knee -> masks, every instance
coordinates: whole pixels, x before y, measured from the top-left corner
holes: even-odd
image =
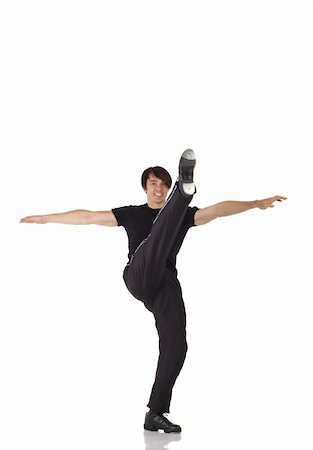
[[[182,341],[182,354],[185,356],[186,355],[188,350],[188,346],[187,341],[185,336],[184,339]]]
[[[188,346],[186,338],[186,336],[182,334],[183,335],[176,335],[174,342],[173,350],[176,355],[177,359],[184,359],[186,355],[188,350]]]
[[[151,302],[153,298],[153,294],[149,288],[143,286],[142,284],[133,282],[134,281],[125,280],[125,283],[128,290],[132,295],[132,296],[141,301],[145,303],[147,302],[149,303]]]
[[[181,339],[175,346],[173,350],[173,359],[176,363],[177,366],[181,367],[184,363],[188,349],[188,345],[187,344],[186,339]]]

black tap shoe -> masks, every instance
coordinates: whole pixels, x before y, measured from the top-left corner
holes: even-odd
[[[145,418],[144,429],[146,430],[153,431],[164,430],[165,433],[180,433],[181,431],[181,427],[172,423],[165,417],[162,414],[156,413],[150,410],[150,411],[146,413]]]

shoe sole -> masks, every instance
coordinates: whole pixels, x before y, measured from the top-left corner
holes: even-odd
[[[149,431],[158,432],[159,430],[163,430],[166,433],[181,433],[181,429],[180,431],[170,431],[163,428],[158,428],[148,427],[145,425],[144,424],[144,429]]]
[[[195,186],[193,180],[193,170],[196,164],[196,159],[194,151],[190,149],[188,149],[183,152],[179,164],[179,180],[181,188],[187,196],[195,194]],[[188,173],[180,173],[184,171]]]
[[[192,149],[188,149],[184,151],[181,157],[182,158],[188,160],[194,160],[194,161],[196,160],[195,153]]]

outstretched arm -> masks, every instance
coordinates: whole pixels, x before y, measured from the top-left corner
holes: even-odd
[[[93,224],[107,226],[117,226],[117,222],[115,217],[112,211],[98,211],[78,210],[68,211],[69,212],[51,214],[45,215],[40,215],[28,216],[21,219],[19,223],[35,223],[40,224],[53,223],[57,223],[77,225],[86,225]]]
[[[276,196],[260,200],[250,201],[224,201],[208,207],[198,210],[195,214],[195,225],[203,225],[219,217],[222,217],[240,213],[254,208],[265,209],[274,207],[274,202],[279,201],[286,200],[286,197],[276,195]]]

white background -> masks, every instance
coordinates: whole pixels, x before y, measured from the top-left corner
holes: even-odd
[[[288,200],[267,211],[253,210],[240,215],[217,220],[189,232],[177,262],[187,310],[189,353],[173,394],[170,419],[184,427],[179,442],[168,443],[170,449],[253,448],[312,448],[312,378],[311,233],[312,14],[310,1],[170,1],[164,2],[44,1],[2,1],[1,6],[1,226],[2,230],[1,353],[1,448],[41,448],[162,449],[168,436],[143,436],[142,424],[156,367],[158,343],[152,314],[128,294],[121,277],[127,254],[126,232],[121,228],[18,224],[24,215],[58,212],[80,208],[96,210],[146,202],[140,183],[141,172],[149,165],[164,165],[175,179],[180,152],[192,147],[197,153],[196,179],[198,192],[191,205],[202,207],[227,199],[253,200],[278,194],[288,196]]]

